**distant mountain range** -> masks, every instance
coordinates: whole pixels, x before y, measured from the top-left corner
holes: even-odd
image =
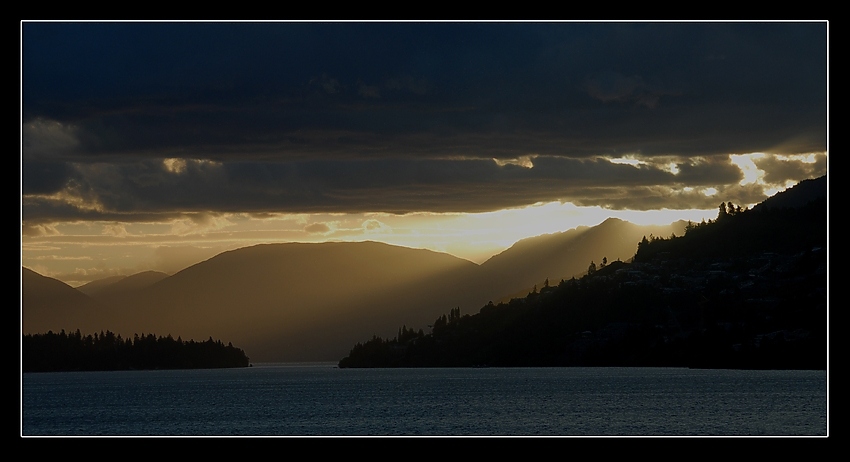
[[[591,263],[600,264],[603,258],[610,262],[631,259],[636,252],[638,242],[645,236],[668,237],[673,234],[682,235],[687,225],[686,221],[678,221],[669,225],[657,226],[641,226],[616,218],[609,218],[599,225],[591,227],[583,226],[559,233],[543,235],[520,240],[507,250],[490,258],[481,265],[489,277],[499,282],[497,286],[512,290],[508,293],[497,293],[500,300],[508,296],[516,295],[518,291],[526,293],[536,285],[541,287],[547,278],[554,285],[561,279],[566,279],[584,274]]]
[[[45,333],[50,330],[58,333],[62,328],[67,330],[74,326],[80,326],[80,320],[86,319],[98,310],[99,304],[96,300],[80,291],[58,280],[43,276],[23,266],[22,271],[22,301],[23,333]]]
[[[590,262],[631,260],[643,236],[665,237],[684,234],[685,221],[666,226],[640,226],[613,218],[593,227],[583,227],[523,240],[480,265],[447,254],[373,242],[305,244],[295,243],[258,245],[225,252],[170,276],[156,272],[146,272],[122,278],[113,278],[92,282],[76,289],[22,267],[22,309],[24,334],[80,330],[83,334],[108,330],[124,336],[147,333],[202,340],[211,336],[242,347],[253,361],[335,361],[345,355],[354,343],[372,335],[387,336],[395,334],[400,326],[427,330],[435,318],[455,307],[466,313],[478,311],[484,305],[543,284],[547,278],[552,284],[586,272]]]
[[[129,276],[114,276],[91,282],[76,288],[81,292],[92,297],[99,298],[105,298],[112,294],[119,295],[143,289],[170,276],[166,273],[154,271],[145,271]]]

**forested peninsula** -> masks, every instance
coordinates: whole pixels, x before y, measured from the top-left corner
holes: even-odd
[[[825,176],[815,183],[825,194],[802,205],[786,206],[787,200],[759,204],[750,211],[730,203],[720,203],[717,220],[689,224],[684,236],[644,237],[632,260],[608,262],[604,256],[589,265],[586,275],[533,289],[524,297],[482,307],[476,315],[462,314],[457,307],[434,321],[428,333],[402,326],[394,339],[375,337],[352,348],[348,356],[339,361],[339,367],[626,366],[743,369],[827,369],[827,326],[827,207]]]
[[[179,337],[174,340],[171,336],[139,335],[125,339],[109,331],[83,336],[79,330],[68,335],[63,329],[60,333],[30,334],[23,336],[22,353],[22,372],[141,370],[170,369],[234,368],[250,366],[249,360],[244,351],[229,343],[225,345],[219,340],[210,339],[200,342],[184,341]]]

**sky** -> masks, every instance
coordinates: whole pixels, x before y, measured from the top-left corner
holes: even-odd
[[[21,25],[21,265],[76,286],[105,277],[151,270],[173,273],[225,250],[268,242],[377,241],[450,253],[479,263],[525,237],[597,224],[612,216],[645,225],[716,218],[720,201],[750,206],[802,180],[826,175],[828,144],[828,22],[51,22],[23,21]]]

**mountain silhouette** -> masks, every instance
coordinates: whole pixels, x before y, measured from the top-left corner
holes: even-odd
[[[84,328],[95,313],[99,311],[99,303],[90,297],[59,280],[41,275],[27,267],[22,267],[22,327],[24,333],[33,333],[53,331],[57,333],[64,329],[69,332],[79,328]]]
[[[390,335],[402,324],[425,330],[435,317],[456,306],[465,312],[476,310],[489,301],[532,287],[545,280],[579,273],[594,258],[600,260],[607,249],[614,249],[609,258],[633,255],[639,236],[664,228],[639,226],[611,219],[601,225],[523,240],[481,266],[448,254],[371,242],[352,242],[264,244],[225,252],[167,277],[163,273],[147,272],[123,278],[111,278],[81,286],[77,295],[89,294],[98,304],[73,324],[84,332],[110,331],[126,336],[148,332],[193,338],[221,337],[242,346],[254,361],[336,360],[365,335]],[[23,309],[29,313],[31,285],[24,284]],[[52,303],[61,307],[64,298],[58,296]],[[24,333],[38,333],[44,330],[27,328]]]
[[[126,336],[136,332],[161,332],[189,338],[225,338],[244,347],[255,361],[271,360],[286,361],[332,359],[365,332],[382,332],[396,328],[398,323],[410,319],[424,323],[433,317],[432,305],[443,311],[451,303],[464,299],[464,281],[472,281],[477,265],[451,255],[372,242],[355,243],[293,244],[265,244],[229,251],[195,265],[120,299],[120,303],[105,304],[88,323],[88,330],[109,330]]]
[[[128,277],[120,274],[116,276],[112,276],[92,281],[83,285],[76,287],[77,290],[89,296],[94,296],[110,287],[117,282]]]
[[[85,294],[97,299],[112,298],[117,298],[131,296],[137,291],[148,287],[157,282],[169,276],[168,274],[156,271],[146,271],[128,276],[116,276],[94,281],[79,287],[76,289]]]
[[[363,337],[337,365],[341,367],[454,367],[593,366],[730,368],[741,369],[825,369],[828,362],[827,209],[825,182],[815,182],[781,198],[784,205],[746,210],[725,203],[716,220],[689,225],[685,235],[642,239],[631,262],[616,261],[582,275],[503,302],[486,304],[476,313],[463,315],[455,308],[435,319],[432,331],[426,334],[401,327],[396,337]]]
[[[769,208],[796,208],[801,207],[817,199],[827,197],[827,177],[823,176],[815,179],[804,180],[790,188],[774,195],[753,207],[754,210]]]
[[[220,338],[240,346],[255,361],[335,361],[346,354],[353,344],[373,335],[392,337],[401,326],[428,331],[435,318],[457,307],[464,313],[474,313],[487,303],[527,290],[548,278],[551,284],[586,272],[591,260],[599,266],[604,256],[610,263],[632,259],[643,236],[665,237],[682,234],[686,223],[680,221],[669,226],[640,226],[617,219],[609,219],[599,225],[525,239],[480,265],[447,254],[374,242],[349,242],[264,244],[228,251],[169,276],[163,273],[147,272],[125,278],[96,281],[78,289],[22,268],[22,306],[24,334],[79,329],[83,332],[111,331],[126,337],[140,332],[193,339]]]
[[[568,279],[586,272],[590,263],[600,264],[605,257],[608,262],[631,259],[636,252],[638,243],[644,236],[668,237],[672,234],[683,235],[687,222],[679,221],[670,225],[654,226],[641,226],[616,218],[609,218],[599,225],[591,227],[583,226],[562,232],[533,237],[521,240],[508,249],[484,262],[481,266],[499,281],[497,287],[511,288],[511,292],[498,294],[498,298],[502,299],[507,295],[514,295],[517,290],[526,292],[535,285],[540,285],[548,278],[551,284],[555,284],[561,279]]]

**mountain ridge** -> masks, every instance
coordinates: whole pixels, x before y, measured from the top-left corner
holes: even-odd
[[[232,339],[258,361],[336,360],[357,339],[370,334],[387,335],[403,323],[422,329],[439,313],[457,306],[465,311],[476,309],[488,301],[524,290],[548,277],[554,280],[558,273],[548,270],[571,260],[567,254],[562,261],[539,267],[518,257],[516,249],[499,257],[511,271],[478,264],[448,254],[425,249],[415,249],[371,241],[350,242],[258,244],[224,252],[165,277],[145,286],[127,283],[144,275],[140,272],[100,288],[92,294],[100,304],[76,318],[66,330],[98,331],[107,330],[124,335],[140,332],[155,332],[202,338],[209,336]],[[556,236],[525,239],[522,245],[540,246],[538,241],[557,240],[592,231],[592,226],[579,233],[570,229]],[[579,252],[580,263],[562,273],[574,273],[585,269],[590,259]],[[23,297],[24,311],[29,311],[31,294]],[[541,254],[553,258],[563,254],[548,252],[544,249]],[[24,333],[39,333],[39,329],[31,329],[28,322]]]
[[[136,291],[141,290],[171,275],[163,272],[148,270],[150,271],[144,271],[127,276],[115,276],[91,282],[77,288],[81,292],[98,299],[108,298],[117,296],[120,297]]]
[[[356,343],[338,367],[562,367],[566,366],[679,367],[722,369],[826,369],[828,365],[828,273],[826,189],[803,200],[782,198],[795,205],[743,210],[729,203],[721,205],[717,220],[689,225],[686,235],[643,239],[631,263],[617,261],[588,271],[586,275],[496,304],[490,303],[471,316],[454,309],[436,319],[429,334],[400,328],[396,337],[376,338]]]
[[[260,244],[224,252],[135,290],[116,291],[111,303],[100,303],[88,296],[87,309],[64,310],[63,317],[35,322],[36,318],[54,316],[62,297],[56,298],[51,312],[34,306],[44,303],[44,296],[35,294],[31,275],[22,278],[22,312],[25,316],[24,333],[45,332],[44,328],[89,331],[109,330],[126,336],[138,332],[154,332],[189,338],[224,337],[241,346],[256,361],[338,360],[356,342],[371,334],[387,337],[403,325],[423,330],[439,315],[455,308],[466,312],[477,310],[490,301],[526,290],[548,278],[554,286],[557,280],[586,272],[591,261],[600,264],[604,256],[611,262],[633,258],[643,235],[668,236],[687,224],[675,221],[675,227],[646,227],[612,218],[594,227],[578,227],[566,231],[524,239],[480,265],[449,254],[370,241],[348,242]]]
[[[79,320],[83,319],[99,308],[99,303],[94,299],[59,280],[42,275],[26,267],[22,267],[21,280],[21,322],[24,333],[33,332],[46,332],[51,330],[58,332],[64,329],[70,331],[79,327]]]

